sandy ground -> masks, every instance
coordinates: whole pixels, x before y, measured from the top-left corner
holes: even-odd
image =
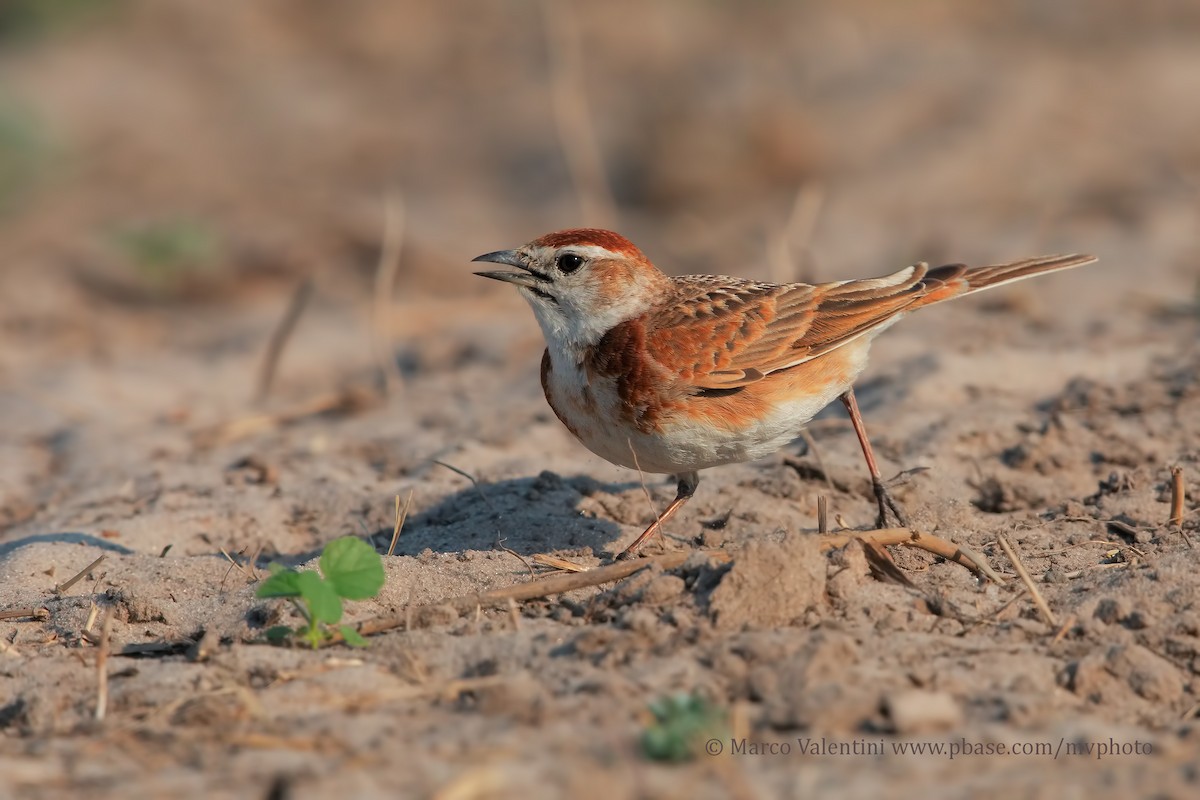
[[[0,620],[0,795],[22,797],[623,797],[1194,796],[1200,779],[1200,586],[1193,543],[1200,537],[1200,139],[1200,15],[1182,3],[815,4],[609,3],[548,20],[537,4],[217,4],[128,0],[100,15],[50,20],[38,34],[0,21],[0,134],[8,147],[0,224],[0,611],[45,610]],[[920,313],[878,339],[858,394],[886,474],[918,470],[897,492],[917,527],[978,551],[1006,581],[1001,587],[920,550],[892,548],[912,587],[874,579],[861,548],[818,550],[817,497],[825,495],[836,527],[867,529],[875,516],[860,452],[843,414],[832,408],[812,424],[816,453],[799,443],[772,459],[706,471],[697,495],[649,552],[726,549],[731,565],[694,556],[683,565],[508,608],[452,614],[373,638],[370,648],[308,651],[262,645],[263,628],[291,616],[287,607],[253,597],[268,561],[307,564],[336,536],[363,535],[386,551],[396,495],[413,501],[380,597],[350,606],[352,621],[526,581],[538,552],[595,567],[630,541],[672,497],[672,482],[607,465],[573,441],[544,404],[536,378],[541,334],[515,292],[471,276],[470,258],[560,227],[597,223],[618,226],[666,270],[820,281],[883,274],[915,260],[985,263],[1050,252],[1091,251],[1099,264]],[[676,766],[647,760],[639,744],[651,701],[680,692],[697,694],[728,715],[710,754]],[[372,323],[384,196],[403,202],[404,242],[394,293],[378,323],[399,376],[385,392]],[[254,401],[260,363],[290,296],[307,277],[314,287],[265,401]],[[610,192],[573,180],[552,98],[557,86],[575,159],[594,137]],[[997,541],[1012,541],[1055,621],[1043,618]],[[1188,486],[1182,530],[1168,525],[1173,466]],[[106,719],[95,721],[99,668],[109,676]],[[180,246],[156,259],[147,229]],[[101,621],[111,608],[110,658],[101,659]],[[105,560],[64,592],[54,588],[103,555]]]

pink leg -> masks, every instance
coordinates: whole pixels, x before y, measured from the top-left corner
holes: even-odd
[[[626,548],[617,556],[615,560],[625,560],[633,557],[641,546],[650,538],[661,529],[664,524],[692,497],[698,485],[699,477],[697,472],[688,472],[680,475],[675,498],[660,516]]]
[[[889,510],[901,527],[908,527],[906,516],[884,485],[869,441],[853,390],[851,387],[840,397],[846,408],[863,452],[871,475],[874,493],[879,507],[879,515],[877,521],[877,528],[887,528]]]

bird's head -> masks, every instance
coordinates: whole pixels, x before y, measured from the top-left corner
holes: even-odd
[[[621,235],[601,229],[572,229],[544,235],[517,249],[492,252],[477,257],[472,261],[502,264],[517,269],[476,272],[481,276],[514,284],[532,308],[548,343],[574,347],[594,345],[610,329],[649,310],[664,297],[670,286],[670,280],[654,266],[635,245]]]

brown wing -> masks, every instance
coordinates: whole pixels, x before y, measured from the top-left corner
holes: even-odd
[[[674,306],[655,315],[653,324],[645,333],[645,345],[650,355],[699,389],[734,389],[762,379],[765,375],[810,361],[886,324],[904,311],[1041,274],[1088,264],[1097,260],[1089,255],[1063,255],[1032,258],[1005,264],[972,268],[956,263],[931,270],[923,262],[880,278],[813,285],[801,284],[774,285],[713,276],[687,276],[675,279],[677,292]]]
[[[801,364],[828,352],[884,324],[930,292],[962,274],[964,267],[942,267],[937,281],[925,281],[928,265],[918,264],[877,279],[811,285],[801,284],[774,285],[721,277],[687,276],[676,279],[678,293],[674,306],[657,315],[646,336],[646,348],[657,361],[677,369],[681,378],[699,388],[731,389],[757,381],[769,373]]]

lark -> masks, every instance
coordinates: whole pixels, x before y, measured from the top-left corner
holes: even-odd
[[[702,469],[763,458],[788,445],[820,410],[839,397],[847,410],[870,472],[880,528],[887,525],[889,513],[902,526],[908,521],[882,480],[854,394],[853,384],[865,368],[872,340],[910,311],[1041,274],[1082,266],[1097,260],[1091,255],[1054,255],[983,267],[911,265],[883,277],[816,284],[775,284],[724,276],[663,274],[629,239],[608,230],[584,228],[546,234],[519,248],[488,253],[473,259],[512,268],[475,274],[515,285],[532,309],[546,341],[540,377],[546,399],[560,421],[589,450],[612,463],[639,471],[677,476],[676,498],[617,558],[629,558],[694,496]]]

